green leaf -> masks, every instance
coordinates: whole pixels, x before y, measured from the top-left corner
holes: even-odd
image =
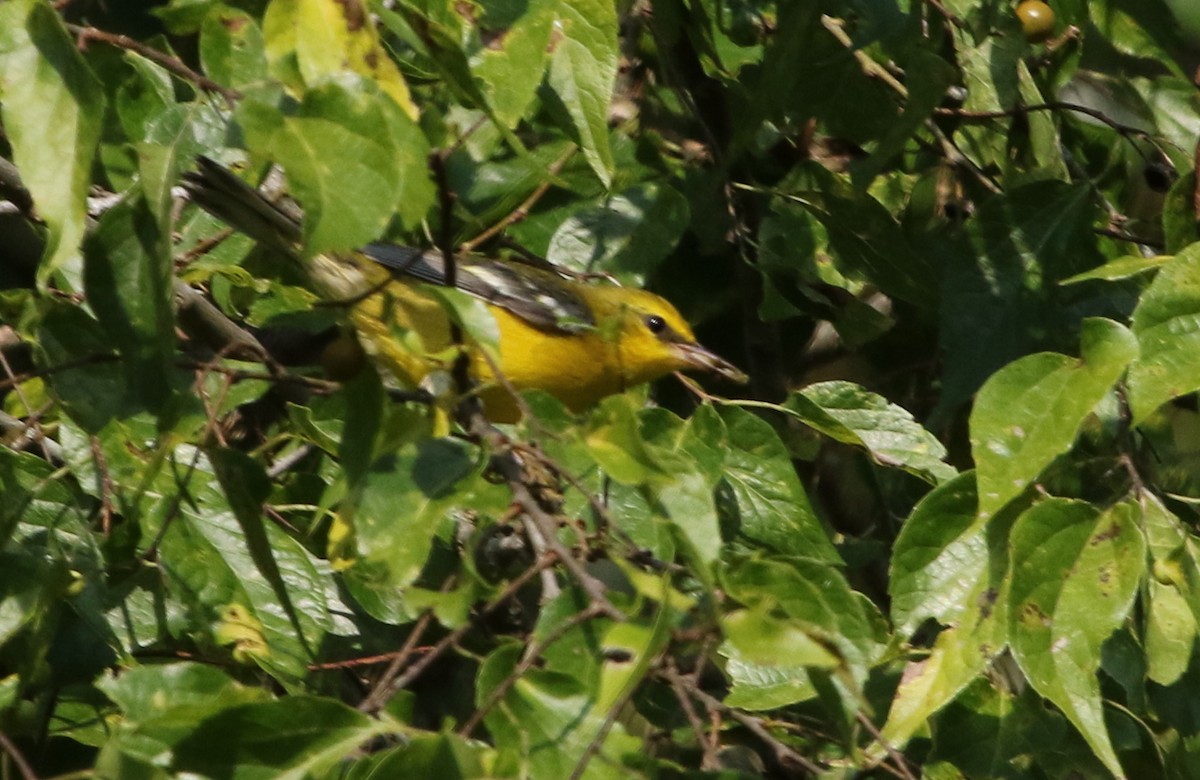
[[[1042,353],[1022,358],[993,375],[980,390],[970,418],[972,452],[978,471],[981,517],[989,517],[1027,487],[1059,455],[1069,450],[1084,420],[1111,389],[1137,353],[1137,345],[1127,328],[1109,320],[1097,318],[1084,320],[1080,360],[1054,353]]]
[[[908,663],[882,730],[888,745],[902,746],[970,683],[979,677],[1004,647],[1008,633],[1004,576],[1008,562],[1004,534],[1008,523],[978,517],[974,474],[969,472],[935,488],[916,506],[897,539],[892,563],[890,586],[893,619],[902,635],[910,635],[931,618],[947,628],[939,633],[927,657]]]
[[[200,56],[205,74],[214,81],[224,86],[238,88],[254,85],[265,80],[269,74],[263,32],[253,17],[243,11],[222,5],[215,8],[205,16],[200,32]]]
[[[369,757],[358,762],[345,775],[338,775],[345,780],[377,780],[381,778],[436,778],[440,780],[473,780],[495,775],[484,768],[485,762],[490,766],[494,760],[494,751],[487,749],[478,743],[450,733],[430,734],[416,732],[400,746]]]
[[[789,664],[782,658],[768,664],[755,663],[742,657],[737,646],[725,642],[717,649],[724,659],[724,672],[731,684],[731,689],[724,702],[729,706],[755,711],[768,711],[817,698],[817,690],[806,667],[799,663]],[[809,655],[809,660],[820,660],[815,656]]]
[[[896,122],[896,94],[876,79],[868,78],[853,54],[824,27],[821,17],[832,8],[806,3],[778,3],[778,19],[772,44],[766,47],[762,57],[761,76],[749,82],[753,92],[746,101],[745,116],[734,116],[746,137],[759,132],[764,120],[777,122],[793,118],[800,124],[812,116],[822,121],[831,135],[861,143],[880,137]]]
[[[170,74],[163,68],[150,60],[129,51],[124,60],[129,65],[130,75],[121,84],[115,96],[115,107],[123,130],[131,140],[138,141],[145,139],[147,127],[164,113],[177,107],[174,100],[174,90]]]
[[[1079,315],[1069,307],[1066,288],[1058,287],[1058,281],[1102,264],[1093,230],[1097,210],[1089,187],[1045,180],[984,201],[966,228],[965,242],[945,245],[941,343],[946,351],[942,406],[954,406],[970,397],[995,370],[1035,349],[1064,348],[1078,326]]]
[[[357,247],[379,237],[395,211],[410,226],[420,220],[432,203],[434,194],[427,167],[428,145],[419,127],[369,82],[348,75],[308,89],[300,104],[283,116],[266,104],[242,103],[238,115],[251,149],[280,163],[288,175],[289,184],[305,209],[304,238],[306,252],[311,255]]]
[[[1179,252],[1189,245],[1200,240],[1200,221],[1197,217],[1196,206],[1194,199],[1197,183],[1196,173],[1194,169],[1183,175],[1171,186],[1163,205],[1162,220],[1166,252]]]
[[[1139,499],[1150,558],[1151,576],[1146,578],[1145,631],[1145,650],[1148,678],[1163,686],[1174,684],[1186,671],[1191,660],[1200,621],[1200,567],[1194,554],[1189,534],[1180,521],[1157,497],[1144,491]]]
[[[25,187],[31,192],[38,214],[49,228],[44,261],[38,271],[38,281],[44,285],[59,269],[68,269],[73,276],[79,271],[68,267],[78,259],[78,249],[86,228],[86,202],[93,158],[100,135],[104,103],[102,86],[84,62],[74,41],[69,37],[55,11],[48,4],[34,0],[15,0],[0,5],[0,115]]]
[[[1129,402],[1135,423],[1142,421],[1159,406],[1169,400],[1200,389],[1200,289],[1200,244],[1193,244],[1179,253],[1172,261],[1165,265],[1142,296],[1133,314],[1132,327],[1140,348],[1140,355],[1129,369]]]
[[[1020,777],[1023,771],[1014,769],[1029,755],[1045,756],[1045,761],[1038,769],[1050,770],[1046,764],[1053,764],[1055,776],[1077,771],[1081,776],[1095,778],[1107,776],[1080,740],[1072,734],[1066,720],[1027,687],[1021,692],[1015,692],[1007,685],[984,678],[973,684],[939,714],[932,724],[934,748],[923,771],[928,777],[931,765],[948,768],[946,780],[979,777]],[[1008,661],[994,675],[1002,680],[1012,663]]]
[[[100,431],[111,419],[130,413],[136,405],[134,395],[126,383],[128,378],[112,352],[112,346],[99,323],[80,308],[64,304],[50,306],[44,317],[37,336],[48,366],[70,366],[48,376],[49,387],[71,418],[90,432]]]
[[[606,271],[641,284],[645,278],[675,246],[689,221],[688,203],[680,193],[670,186],[650,182],[639,184],[607,197],[595,206],[577,211],[559,226],[549,242],[547,260],[583,273]]]
[[[616,10],[612,3],[601,0],[576,0],[558,6],[559,13],[550,40],[551,53],[547,84],[564,108],[576,137],[593,171],[606,187],[610,186],[616,168],[608,138],[608,111],[618,67],[617,23]]]
[[[508,9],[502,4],[491,4],[481,8],[488,17],[483,22],[490,28],[505,27],[492,43],[484,47],[471,64],[471,70],[483,83],[488,104],[493,108],[496,119],[509,128],[515,128],[533,103],[543,79],[549,55],[549,46],[558,16],[557,10],[561,3],[557,0],[536,0],[527,4],[513,4],[512,9],[521,8],[516,18],[492,18],[492,14],[502,17]]]
[[[674,526],[686,540],[685,548],[693,554],[703,570],[718,558],[722,541],[714,493],[720,474],[712,458],[706,466],[695,457],[706,445],[696,439],[691,428],[672,415],[645,413],[640,421],[635,415],[635,403],[625,395],[605,399],[589,420],[590,426],[584,440],[589,452],[609,477],[622,484],[637,486],[639,495],[624,493],[613,496],[618,502],[637,501],[645,506],[621,512],[623,531],[644,542],[649,541],[647,531],[658,537],[662,534],[664,521]],[[668,545],[673,546],[668,538],[656,538],[649,548],[665,553]],[[658,440],[647,441],[646,433]],[[698,571],[701,580],[708,578]],[[713,433],[722,436],[723,429]]]
[[[804,192],[797,198],[821,223],[827,232],[830,249],[841,263],[838,269],[863,281],[876,285],[887,294],[927,309],[935,308],[939,293],[938,271],[929,257],[916,251],[891,214],[874,198],[862,193]]]
[[[164,531],[160,547],[161,564],[172,593],[208,619],[206,626],[218,644],[231,645],[236,659],[259,664],[285,685],[295,685],[307,675],[307,667],[326,632],[332,625],[328,607],[330,583],[327,565],[314,559],[304,548],[274,525],[264,525],[265,541],[276,564],[261,567],[263,542],[253,542],[254,551],[226,498],[211,485],[192,487],[193,497]],[[292,609],[284,609],[280,604],[289,602]]]
[[[831,669],[840,664],[840,659],[804,630],[804,626],[796,621],[771,616],[768,609],[759,608],[735,610],[722,617],[722,632],[728,643],[721,648],[722,654],[759,667],[813,667]]]
[[[64,561],[47,558],[46,551],[31,545],[10,546],[0,553],[0,645],[6,645],[20,632],[26,629],[35,629],[51,620],[53,608],[64,600],[71,577]],[[39,656],[45,649],[43,644],[39,649]]]
[[[779,553],[802,556],[821,561],[836,562],[839,557],[811,506],[782,441],[768,423],[749,412],[733,407],[724,407],[719,411],[729,434],[724,450],[724,480],[732,492],[736,509],[734,520],[737,531],[742,537]]]
[[[976,45],[962,46],[959,52],[966,98],[963,104],[964,111],[987,112],[1011,109],[1020,99],[1020,84],[1019,77],[1021,57],[1027,54],[1028,46],[1016,36],[988,36]],[[968,125],[958,129],[955,138],[969,158],[979,166],[1004,164],[1007,156],[1008,127],[997,130],[994,126],[978,127]]]
[[[224,672],[214,667],[198,663],[179,662],[160,665],[136,667],[122,671],[121,675],[102,678],[98,684],[101,690],[119,706],[126,725],[135,727],[165,718],[180,722],[182,712],[194,723],[197,719],[230,707],[268,699],[268,693],[261,689],[240,685]]]
[[[1034,688],[1063,711],[1112,773],[1124,776],[1106,729],[1098,678],[1102,645],[1127,617],[1144,570],[1145,542],[1135,522],[1136,508],[1127,502],[1102,513],[1085,502],[1051,498],[1034,506],[1019,518],[1012,531],[1011,638],[1014,655]]]
[[[936,438],[915,421],[908,411],[850,382],[834,381],[810,385],[792,394],[784,404],[785,408],[808,426],[840,442],[865,449],[879,465],[898,467],[935,484],[956,475],[955,469],[944,461],[946,450]]]
[[[1024,119],[1027,124],[1028,140],[1032,162],[1036,167],[1032,174],[1039,178],[1052,177],[1057,180],[1067,182],[1072,180],[1064,159],[1062,140],[1052,112],[1035,111],[1025,113]],[[1018,92],[1022,103],[1029,105],[1037,105],[1047,102],[1033,76],[1027,63],[1022,60],[1017,63]],[[1013,181],[1011,187],[1020,184],[1023,178],[1027,181],[1030,175],[1027,171],[1010,164],[1008,175]]]
[[[922,78],[908,81],[908,92],[902,115],[892,123],[867,160],[852,167],[851,172],[856,185],[865,188],[894,157],[902,151],[916,131],[932,116],[934,109],[943,102],[947,88],[952,84],[956,77],[955,69],[942,58],[924,49],[912,48],[901,65],[906,71],[922,73]]]
[[[170,390],[168,360],[174,349],[174,325],[171,257],[156,215],[143,198],[132,195],[108,211],[86,242],[84,280],[89,302],[113,344],[120,350],[127,384],[147,408],[160,408]]]
[[[292,696],[276,701],[246,704],[226,709],[196,723],[192,731],[173,745],[172,770],[234,780],[302,780],[327,773],[364,743],[390,731],[390,727],[333,700],[311,696]]]
[[[721,570],[722,584],[729,597],[750,608],[775,609],[788,618],[791,631],[801,631],[821,645],[834,656],[809,654],[819,667],[828,667],[836,660],[838,673],[851,682],[851,687],[861,686],[878,651],[873,631],[862,604],[838,571],[827,564],[792,558],[788,560],[744,560],[732,562]],[[739,652],[737,656],[742,665],[760,668]],[[785,667],[790,665],[787,659],[780,659]]]
[[[1098,267],[1067,278],[1061,281],[1060,285],[1070,285],[1092,280],[1113,281],[1131,278],[1151,270],[1156,270],[1171,261],[1172,257],[1160,255],[1147,258],[1138,255],[1117,258]]]
[[[84,506],[74,506],[80,498],[61,481],[55,478],[55,469],[47,460],[32,453],[19,453],[7,448],[0,448],[0,492],[5,498],[0,504],[0,550],[5,547],[19,522],[31,523],[48,521],[85,510]],[[39,451],[34,447],[33,452]]]
[[[351,486],[350,497],[339,507],[342,518],[352,526],[358,559],[346,574],[357,597],[378,620],[397,620],[407,615],[404,609],[396,609],[396,600],[417,580],[437,540],[442,524],[456,519],[465,509],[502,512],[506,499],[506,491],[479,478],[480,465],[478,452],[468,445],[450,438],[426,439],[374,460],[362,478]]]
[[[419,112],[412,101],[408,86],[396,65],[384,48],[363,0],[342,0],[336,3],[325,0],[299,0],[295,2],[269,4],[263,20],[263,34],[272,72],[299,92],[355,73],[376,86],[410,120],[415,122]]]
[[[985,520],[978,519],[975,477],[974,472],[967,472],[935,488],[920,501],[902,527],[897,537],[890,570],[889,594],[892,600],[892,618],[900,634],[909,635],[930,617],[945,625],[954,625],[964,618],[964,613],[973,608],[969,596],[977,590],[980,575],[986,573],[989,550]]]
[[[516,753],[532,777],[571,777],[585,760],[584,769],[578,777],[593,780],[612,777],[612,766],[622,766],[622,757],[642,749],[641,740],[628,735],[621,722],[615,722],[606,734],[602,730],[610,713],[598,707],[592,692],[599,681],[592,679],[578,679],[574,675],[533,669],[522,674],[503,696],[499,705],[489,710],[485,723],[498,749]],[[511,642],[493,652],[480,667],[477,683],[477,701],[483,702],[515,673],[515,666],[520,661],[522,646]],[[601,740],[593,757],[587,761],[587,750],[595,738]],[[632,667],[632,660],[611,661]]]

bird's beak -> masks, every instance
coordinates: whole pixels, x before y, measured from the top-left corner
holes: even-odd
[[[735,383],[744,384],[749,381],[749,377],[743,372],[732,364],[697,343],[676,343],[672,346],[688,367],[715,373]]]

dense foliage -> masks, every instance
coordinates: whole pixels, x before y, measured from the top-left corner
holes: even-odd
[[[1200,776],[1200,553],[1194,528],[1200,521],[1200,193],[1193,167],[1200,121],[1200,15],[1189,0],[1054,0],[1018,9],[1008,0],[426,0],[172,0],[164,4],[2,0],[0,14],[0,740],[5,777],[208,778],[1013,777]],[[374,240],[532,256],[658,291],[681,307],[703,342],[749,372],[748,388],[667,380],[612,397],[581,416],[534,392],[522,424],[492,428],[465,409],[451,421],[357,365],[341,302],[318,300],[295,265],[188,204],[178,183],[201,154],[235,167],[257,183],[274,165],[304,212],[304,252],[342,251]],[[466,334],[486,343],[493,324],[479,302],[444,296]]]

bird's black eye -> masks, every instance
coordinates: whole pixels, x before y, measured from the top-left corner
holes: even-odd
[[[665,320],[661,317],[656,315],[651,315],[646,317],[645,324],[650,331],[655,334],[659,334],[665,331],[667,327]]]

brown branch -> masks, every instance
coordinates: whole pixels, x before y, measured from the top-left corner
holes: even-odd
[[[603,525],[608,528],[615,528],[611,521],[607,508],[592,491],[582,484],[582,480],[571,473],[543,451],[535,446],[521,442],[512,442],[513,449],[519,452],[522,456],[535,458],[554,473],[559,478],[565,481],[577,490],[585,497]],[[623,540],[632,545],[632,540],[627,538]]]
[[[107,536],[111,531],[113,520],[116,513],[112,498],[114,488],[99,438],[93,435],[90,439],[90,448],[100,480],[101,516],[101,530],[103,535]]]
[[[630,685],[611,705],[602,724],[595,735],[586,747],[576,763],[568,780],[580,780],[584,774],[590,761],[599,751],[604,741],[616,722],[620,714],[638,690],[638,685]]]
[[[702,746],[703,754],[701,766],[701,770],[715,770],[720,768],[717,759],[717,753],[719,742],[715,728],[711,733],[705,727],[695,709],[687,692],[677,678],[667,680],[680,707]],[[668,659],[668,665],[677,672],[673,659]],[[717,714],[710,711],[710,717]],[[717,718],[709,717],[715,722]]]
[[[481,244],[504,230],[508,227],[526,218],[532,208],[545,194],[553,185],[553,180],[578,149],[574,144],[570,144],[565,152],[548,167],[546,177],[520,205],[506,216],[481,233],[460,245],[460,252],[470,252]]]
[[[1134,236],[1117,229],[1096,227],[1092,229],[1095,234],[1118,240],[1152,248],[1160,251],[1166,247],[1161,241]]]
[[[4,732],[0,731],[0,748],[10,757],[20,774],[23,780],[38,780],[38,776],[19,749]]]
[[[1015,105],[1011,108],[987,111],[975,111],[950,107],[937,107],[933,112],[938,115],[951,116],[968,120],[982,120],[1004,118],[1009,118],[1027,113],[1045,111],[1068,111],[1085,115],[1095,119],[1122,135],[1142,138],[1157,145],[1155,136],[1148,131],[1129,125],[1122,124],[1112,119],[1101,111],[1083,105],[1060,101],[1049,101],[1042,103],[1027,105]]]
[[[423,673],[425,669],[449,649],[458,643],[475,625],[475,621],[468,621],[441,639],[419,660],[400,673],[406,659],[402,654],[392,663],[373,689],[356,708],[360,711],[370,713],[378,712],[396,692],[403,689]],[[503,591],[483,608],[477,617],[484,618],[491,614],[515,596],[521,587],[547,567],[553,565],[556,559],[555,555],[547,555],[513,579]]]
[[[856,713],[856,718],[871,735],[875,742],[883,747],[895,765],[899,777],[905,780],[916,780],[904,756],[884,738],[874,723],[859,709]]]
[[[220,374],[235,380],[256,380],[299,385],[317,393],[329,394],[336,391],[339,387],[338,383],[290,373],[275,374],[269,372],[238,369],[221,365],[214,361],[204,361],[182,358],[174,361],[175,367],[203,372]]]
[[[173,293],[179,322],[186,332],[214,351],[237,358],[264,363],[274,372],[282,371],[257,338],[229,318],[200,292],[176,278],[173,282]]]
[[[23,184],[20,174],[15,165],[4,158],[0,158],[0,195],[16,206],[25,217],[32,220],[37,220],[32,197]]]
[[[79,49],[86,49],[88,41],[98,41],[115,47],[132,51],[158,64],[182,80],[192,83],[204,91],[219,94],[231,105],[242,97],[239,91],[221,85],[190,68],[177,58],[146,45],[125,35],[106,32],[93,27],[83,26],[67,23],[65,28],[77,37]]]
[[[418,643],[434,617],[432,611],[427,609],[421,613],[412,630],[399,650],[393,652],[371,656],[329,662],[309,664],[307,668],[312,671],[335,670],[351,668],[391,661],[390,665],[380,679],[391,679],[417,649]]]
[[[23,421],[0,410],[0,436],[11,449],[18,452],[25,452],[35,443],[39,446],[46,461],[55,466],[61,466],[65,463],[61,446],[52,439],[46,437],[45,433],[35,421]],[[39,414],[45,410],[39,410]]]
[[[822,774],[823,768],[796,752],[773,736],[765,727],[761,719],[747,714],[729,706],[697,687],[691,679],[670,668],[662,668],[657,673],[671,685],[678,684],[694,699],[700,702],[710,711],[718,712],[735,720],[757,737],[771,749],[776,759],[782,767],[793,771],[800,770],[816,775]]]
[[[480,440],[487,443],[493,451],[493,465],[508,483],[514,499],[541,533],[549,549],[555,553],[589,598],[592,603],[598,605],[604,614],[618,621],[625,621],[626,615],[608,600],[604,584],[588,573],[581,562],[562,544],[557,535],[558,521],[543,509],[524,481],[525,477],[521,464],[515,450],[506,437],[480,414],[475,414],[471,422],[471,433]]]
[[[547,634],[543,639],[532,642],[528,645],[521,659],[510,674],[498,684],[457,733],[464,738],[469,738],[486,716],[500,701],[524,674],[538,662],[542,653],[571,629],[601,615],[602,611],[593,604],[573,615]]]

